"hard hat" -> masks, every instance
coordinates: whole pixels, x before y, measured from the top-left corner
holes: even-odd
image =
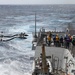
[[[58,37],[58,34],[57,35]]]
[[[70,34],[67,35],[70,36]]]

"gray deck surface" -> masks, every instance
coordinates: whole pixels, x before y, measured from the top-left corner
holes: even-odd
[[[58,60],[59,58],[59,66],[58,66],[60,70],[61,67],[64,71],[65,69],[66,59],[64,59],[64,57],[68,57],[67,62],[71,61],[69,60],[75,61],[71,54],[69,50],[64,48],[58,47],[48,47],[46,46],[45,48],[46,56],[51,56],[51,58],[49,59],[52,63],[52,55],[54,60],[55,58],[57,61],[55,66],[57,67]],[[35,52],[35,58],[41,57],[40,56],[40,55],[42,51],[42,47],[41,46],[37,46]],[[75,63],[75,62],[74,61],[74,63]]]

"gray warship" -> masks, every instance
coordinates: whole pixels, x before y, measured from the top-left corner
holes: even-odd
[[[33,50],[35,50],[34,60],[33,62],[32,75],[75,75],[75,48],[72,44],[71,42],[69,48],[65,48],[65,44],[64,46],[62,46],[59,44],[60,45],[56,47],[54,44],[53,40],[51,40],[51,44],[49,47],[47,44],[45,39],[46,39],[47,34],[49,31],[42,30],[44,31],[42,32],[43,31],[36,32],[36,21],[35,24],[35,33],[33,34],[32,49]],[[75,30],[71,29],[69,27],[65,30],[67,31],[59,31],[53,30],[55,31],[50,31],[52,33],[52,35],[54,35],[58,34],[60,37],[61,35],[64,36],[66,34],[71,34],[72,37],[75,38],[74,33]]]

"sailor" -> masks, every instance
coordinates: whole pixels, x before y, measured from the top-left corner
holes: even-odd
[[[19,35],[20,37],[24,37],[25,35],[26,34],[21,32]]]
[[[56,44],[56,35],[54,35],[53,40],[55,46]]]
[[[72,49],[73,57],[75,57],[75,36],[73,36],[72,39]]]
[[[65,34],[63,42],[64,47],[66,48],[66,34]]]
[[[22,32],[18,35],[21,37],[22,37],[23,33]]]
[[[45,35],[44,36],[45,30],[42,26],[41,31],[41,40],[43,40],[43,39]]]
[[[60,40],[61,48],[63,45],[63,37],[61,35]]]
[[[69,33],[70,43],[72,42],[72,37]]]
[[[59,45],[59,37],[57,33],[56,38],[56,47],[60,46]]]
[[[69,34],[68,36],[67,34],[65,38],[66,44],[66,48],[69,48],[70,40]]]
[[[48,46],[50,46],[51,42],[51,36],[49,35],[47,36],[48,42]]]
[[[75,38],[73,36],[72,41],[73,46],[75,46]]]

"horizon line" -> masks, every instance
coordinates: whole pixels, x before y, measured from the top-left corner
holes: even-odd
[[[1,5],[75,5],[75,4],[0,4]]]

